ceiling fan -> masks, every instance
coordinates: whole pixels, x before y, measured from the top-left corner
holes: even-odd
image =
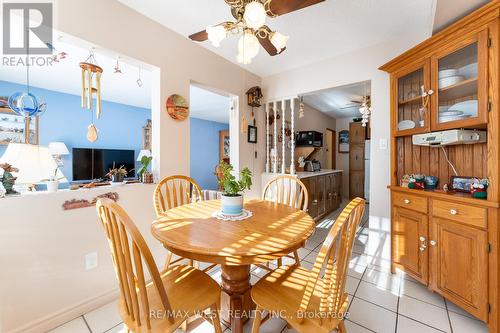
[[[365,96],[364,95],[361,99],[357,100],[353,100],[349,101],[352,103],[347,104],[339,109],[341,109],[341,110],[354,108],[358,108],[363,107],[367,105],[371,105],[371,99],[369,95]]]
[[[237,58],[238,62],[245,64],[249,64],[254,57],[258,54],[261,45],[271,56],[278,55],[284,51],[289,37],[271,29],[265,23],[267,15],[272,18],[292,12],[324,1],[326,0],[223,0],[230,6],[231,12],[236,21],[229,21],[209,26],[206,29],[189,36],[190,40],[201,42],[209,40],[214,47],[218,47],[223,40],[230,34],[235,35],[241,35],[238,44],[238,53]]]

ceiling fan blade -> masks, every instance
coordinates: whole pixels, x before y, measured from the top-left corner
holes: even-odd
[[[264,38],[257,33],[255,34],[261,45],[268,53],[269,55],[274,56],[275,56],[282,53],[286,48],[286,47],[281,50],[281,52],[279,52],[271,42],[270,37],[272,32],[270,28],[267,26],[265,26],[260,29],[264,29],[268,32],[266,37]]]
[[[207,34],[206,30],[202,30],[202,31],[195,33],[189,36],[190,39],[194,41],[202,42],[207,40],[208,38],[208,32]]]
[[[266,6],[266,11],[269,16],[277,16],[282,15],[314,5],[326,0],[271,0],[268,6]]]

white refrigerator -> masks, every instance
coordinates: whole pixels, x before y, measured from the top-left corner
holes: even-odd
[[[369,193],[370,185],[370,140],[365,140],[365,152],[364,156],[365,160],[365,169],[364,186],[365,198],[367,202],[369,202],[369,198],[370,192]]]

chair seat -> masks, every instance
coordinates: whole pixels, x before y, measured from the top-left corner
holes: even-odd
[[[321,320],[319,315],[312,318],[306,318],[302,320],[297,317],[297,310],[299,309],[311,271],[301,266],[282,266],[265,276],[252,287],[251,295],[254,302],[261,308],[275,314],[280,314],[293,327],[300,332],[330,332],[337,327],[342,318],[331,318]],[[320,288],[316,288],[309,304],[309,309],[319,309],[321,297]],[[345,293],[340,313],[346,313],[348,302],[347,294]],[[318,281],[319,285],[323,282]]]
[[[146,287],[148,295],[151,317],[151,330],[147,328],[146,322],[143,316],[141,316],[141,326],[137,325],[137,320],[133,321],[131,316],[128,314],[124,300],[120,299],[119,306],[119,310],[126,326],[134,333],[147,332],[172,332],[190,316],[200,309],[208,309],[220,300],[220,287],[212,278],[203,272],[190,266],[179,265],[161,272],[161,278],[173,312],[180,315],[175,317],[172,323],[165,316],[164,309],[157,291],[152,282],[147,283]],[[184,313],[190,313],[186,317]],[[142,305],[140,298],[138,302]]]

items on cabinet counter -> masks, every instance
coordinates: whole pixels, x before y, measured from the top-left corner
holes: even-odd
[[[487,189],[489,185],[489,183],[488,179],[480,179],[474,178],[472,181],[471,190],[471,194],[473,198],[480,199],[487,199]]]

